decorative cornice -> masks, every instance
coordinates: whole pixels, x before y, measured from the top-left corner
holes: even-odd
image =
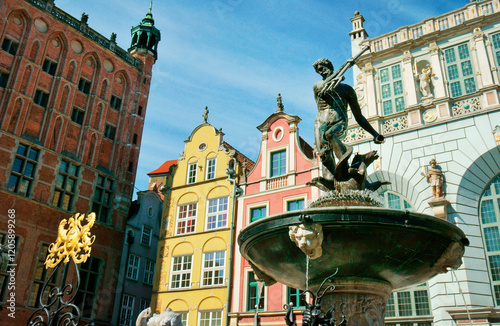
[[[409,50],[405,50],[407,51],[404,51],[402,58],[403,63],[411,63],[411,62],[413,58],[413,57]]]
[[[439,53],[440,48],[438,46],[436,42],[433,42],[429,44],[429,49],[428,49],[430,54],[433,55],[438,55]]]

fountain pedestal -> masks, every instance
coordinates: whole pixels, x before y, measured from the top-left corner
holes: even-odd
[[[344,313],[349,325],[368,326],[378,325],[380,326],[384,325],[384,320],[386,303],[392,291],[392,287],[389,283],[371,280],[336,280],[334,283],[336,287],[334,291],[326,293],[322,299],[322,306],[327,307],[334,307],[335,315],[335,319],[338,321],[342,320],[341,311]]]

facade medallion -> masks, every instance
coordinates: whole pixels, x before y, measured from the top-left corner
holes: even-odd
[[[48,28],[47,24],[42,19],[38,18],[36,20],[35,18],[34,24],[36,28],[39,32],[43,33],[47,32]]]
[[[82,43],[76,40],[72,40],[70,44],[73,51],[78,54],[82,53],[83,49]]]
[[[423,120],[428,123],[433,122],[437,119],[437,111],[434,109],[429,109],[425,111],[424,110],[423,116]]]

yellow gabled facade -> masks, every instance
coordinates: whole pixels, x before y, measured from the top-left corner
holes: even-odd
[[[228,178],[226,171],[230,165],[235,171],[235,176],[239,175],[241,166],[238,162],[243,156],[235,151],[232,147],[223,141],[223,133],[206,122],[196,127],[185,143],[185,149],[178,161],[171,188],[164,190],[165,198],[162,220],[162,234],[160,238],[152,300],[152,311],[158,313],[168,308],[180,313],[185,321],[184,326],[215,325],[222,325],[226,323],[226,304],[228,297],[229,275],[232,262],[231,258],[234,239],[231,235],[234,221],[233,197],[236,187]]]

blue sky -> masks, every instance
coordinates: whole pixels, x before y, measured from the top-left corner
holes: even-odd
[[[371,38],[393,31],[402,26],[415,24],[431,16],[436,16],[465,6],[469,1],[422,0],[418,1],[397,0],[377,1],[370,0],[348,1],[302,0],[283,1],[265,0],[202,0],[181,1],[153,0],[153,15],[156,27],[160,29],[162,38],[158,48],[158,59],[154,67],[136,180],[136,191],[147,189],[148,178],[146,173],[155,169],[165,161],[178,158],[184,149],[184,141],[201,122],[205,105],[210,108],[209,123],[223,130],[227,142],[252,159],[257,159],[260,142],[260,132],[255,128],[275,111],[277,94],[281,93],[286,112],[302,117],[298,133],[312,145],[313,139],[313,121],[317,111],[312,92],[312,84],[321,77],[314,72],[312,63],[322,57],[330,58],[336,68],[351,56],[349,32],[353,29],[350,20],[357,9],[365,18],[365,28]],[[89,26],[108,38],[115,31],[119,47],[126,49],[130,46],[130,28],[139,23],[149,9],[149,0],[57,0],[55,5],[79,19],[83,11],[89,14]],[[352,71],[346,74],[348,82],[352,81]]]

